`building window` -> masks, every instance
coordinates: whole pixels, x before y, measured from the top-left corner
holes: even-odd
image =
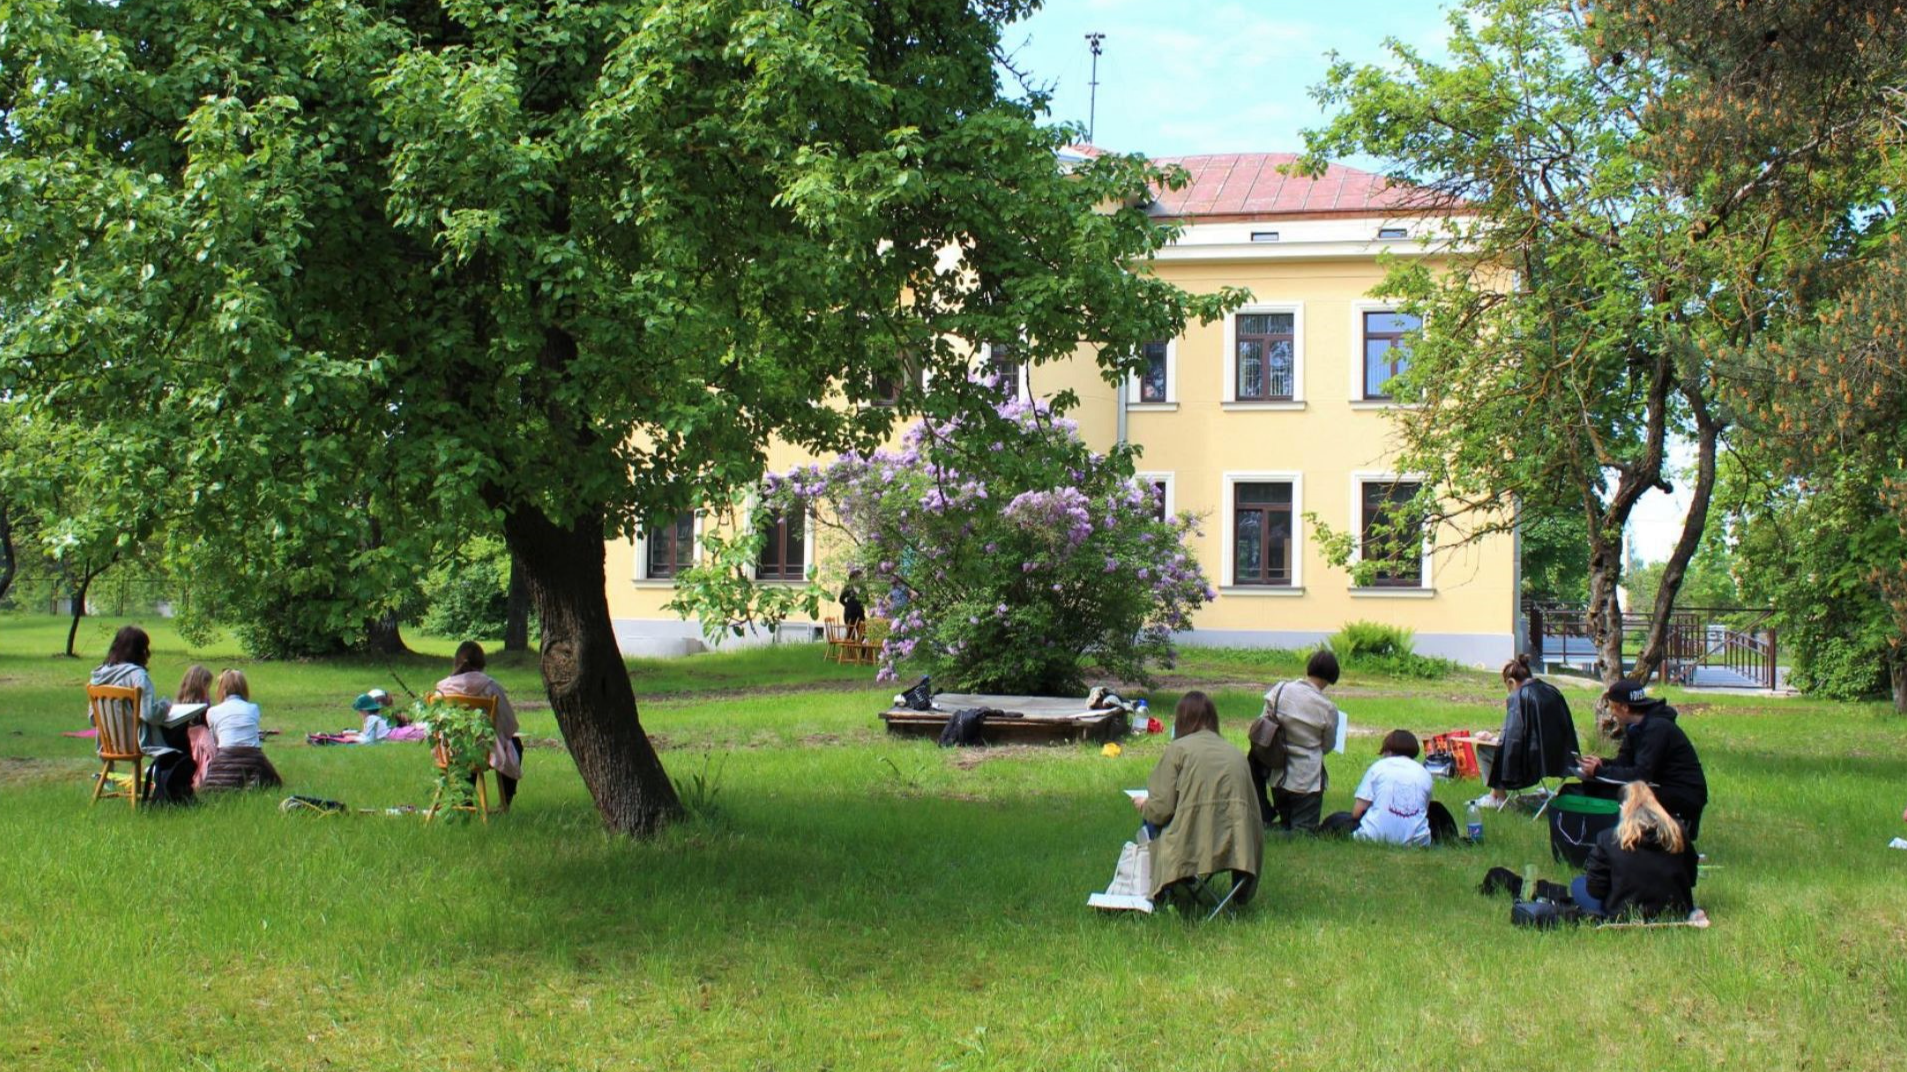
[[[1237,401],[1289,401],[1294,398],[1295,366],[1295,313],[1243,313],[1236,318],[1235,397]]]
[[[1000,389],[1010,397],[1019,397],[1022,374],[1022,362],[1017,344],[994,342],[986,344],[984,366],[987,373],[996,378]]]
[[[1168,501],[1169,494],[1167,481],[1161,480],[1151,480],[1148,485],[1153,495],[1153,515],[1156,520],[1163,521],[1167,519],[1169,510]]]
[[[685,512],[676,516],[671,524],[651,526],[645,533],[646,551],[646,575],[653,579],[672,578],[681,570],[694,564],[695,520],[693,512]]]
[[[806,570],[806,548],[805,517],[798,511],[791,514],[776,514],[765,532],[765,538],[756,569],[756,579],[795,581],[804,579]]]
[[[1293,486],[1286,482],[1242,483],[1233,484],[1233,583],[1242,586],[1290,586],[1293,582]]]
[[[1165,403],[1169,401],[1168,378],[1168,345],[1165,340],[1146,343],[1142,348],[1144,367],[1139,380],[1139,402],[1144,403]]]
[[[1372,311],[1363,314],[1364,366],[1363,397],[1373,400],[1388,400],[1391,396],[1385,389],[1386,384],[1407,369],[1409,362],[1409,350],[1405,340],[1408,334],[1421,328],[1421,319],[1416,316],[1390,311]]]
[[[904,355],[899,359],[900,367],[898,373],[877,375],[873,382],[871,404],[877,407],[892,407],[897,406],[905,390],[910,388],[918,393],[924,389],[924,379],[921,362],[910,355]]]
[[[1422,488],[1418,482],[1374,480],[1361,484],[1360,557],[1363,561],[1383,563],[1369,582],[1374,587],[1421,587],[1423,583],[1423,530],[1421,522],[1413,523],[1414,501]]]
[[[1408,229],[1404,227],[1380,227],[1377,233],[1378,239],[1403,239],[1408,237]]]

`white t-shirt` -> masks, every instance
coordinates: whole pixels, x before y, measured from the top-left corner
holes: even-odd
[[[1433,791],[1433,776],[1417,761],[1399,756],[1388,756],[1377,761],[1368,768],[1354,794],[1357,800],[1370,802],[1354,835],[1358,839],[1400,845],[1429,846],[1431,841],[1427,810]]]
[[[212,707],[206,713],[206,720],[213,734],[216,746],[220,748],[235,747],[260,747],[262,743],[260,731],[260,710],[258,705],[238,697],[231,697]]]

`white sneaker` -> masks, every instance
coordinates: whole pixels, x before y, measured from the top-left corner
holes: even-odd
[[[1473,800],[1465,803],[1465,807],[1475,806],[1481,809],[1501,810],[1507,802],[1507,798],[1499,799],[1487,793]]]

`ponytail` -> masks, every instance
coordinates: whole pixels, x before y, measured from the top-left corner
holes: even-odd
[[[1532,679],[1532,675],[1530,656],[1526,653],[1519,653],[1504,665],[1501,672],[1505,684],[1526,682]]]

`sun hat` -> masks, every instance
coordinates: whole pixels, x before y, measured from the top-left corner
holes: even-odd
[[[379,711],[381,706],[376,697],[370,693],[365,693],[356,698],[352,705],[353,709],[360,712],[371,713]]]

